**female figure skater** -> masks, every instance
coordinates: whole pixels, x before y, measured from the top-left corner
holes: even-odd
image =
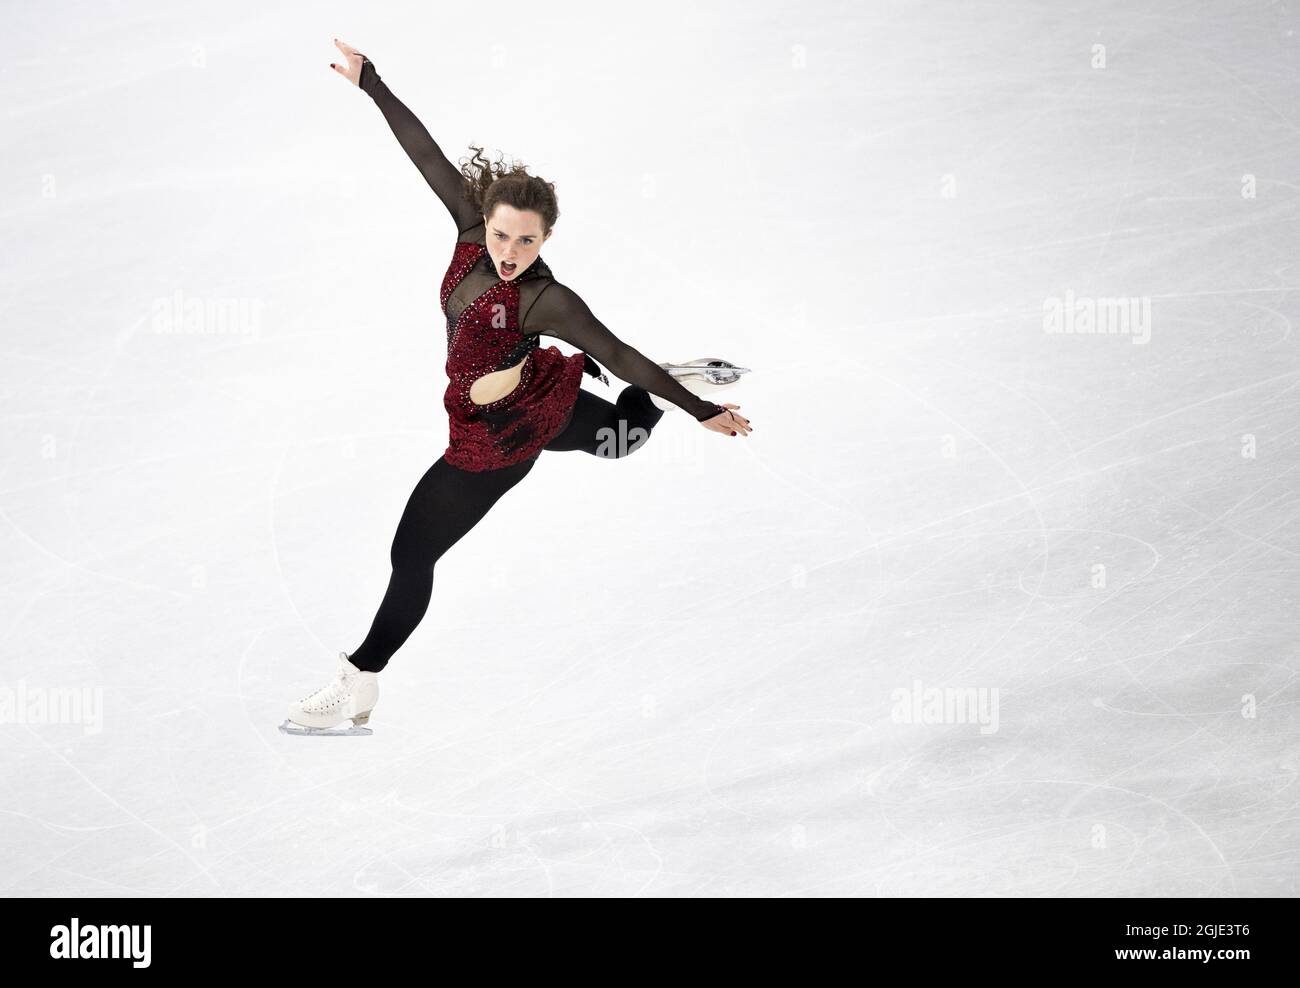
[[[414,114],[393,95],[366,56],[335,38],[347,64],[330,67],[370,96],[381,109],[397,140],[454,219],[459,236],[439,293],[447,325],[447,387],[444,398],[450,426],[450,445],[417,484],[400,519],[391,549],[392,576],[366,639],[350,656],[341,652],[334,680],[293,705],[280,729],[293,734],[372,733],[365,725],[378,699],[377,675],[422,619],[430,602],[435,562],[531,471],[542,450],[581,450],[607,459],[623,456],[640,446],[671,403],[695,417],[706,429],[728,436],[748,435],[752,428],[736,404],[717,405],[694,394],[686,384],[703,393],[734,383],[745,369],[709,357],[680,365],[658,365],[610,333],[574,291],[556,281],[539,254],[559,215],[553,186],[514,164],[509,170],[492,166],[478,148],[463,172],[453,166]],[[613,404],[579,387],[584,371],[608,383],[591,354],[628,383]],[[584,351],[567,357],[555,347],[539,348],[539,334],[560,338]],[[331,730],[350,718],[352,728]]]

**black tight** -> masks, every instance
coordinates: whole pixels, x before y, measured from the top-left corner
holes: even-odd
[[[494,503],[529,472],[537,460],[528,459],[506,468],[477,473],[460,470],[439,457],[417,484],[409,498],[393,540],[390,556],[392,569],[388,587],[365,641],[348,659],[363,671],[378,672],[412,633],[425,614],[431,598],[434,563],[487,513]]]
[[[559,451],[581,450],[605,458],[615,458],[629,454],[641,446],[664,413],[652,403],[648,393],[639,386],[631,385],[624,388],[614,404],[589,392],[580,390],[570,420],[545,449]]]
[[[363,671],[380,672],[425,616],[431,599],[435,562],[481,520],[498,500],[530,472],[540,454],[512,466],[476,473],[453,467],[440,457],[420,479],[408,500],[391,547],[392,574],[384,596],[366,639],[348,659]],[[569,422],[544,449],[559,451],[581,450],[606,459],[625,456],[641,446],[664,413],[651,402],[646,391],[632,384],[622,390],[615,404],[581,389]]]

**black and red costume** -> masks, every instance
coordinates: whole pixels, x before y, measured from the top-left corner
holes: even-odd
[[[618,377],[677,405],[700,421],[724,413],[723,407],[695,396],[660,367],[613,335],[593,314],[576,292],[557,282],[540,254],[526,270],[505,281],[498,276],[486,247],[486,227],[478,207],[464,197],[464,175],[452,165],[414,114],[392,94],[368,58],[363,61],[360,86],[380,108],[398,141],[457,223],[458,240],[441,286],[440,301],[446,318],[448,383],[443,402],[449,417],[449,444],[444,455],[449,464],[471,472],[498,469],[537,455],[564,427],[577,400],[583,371],[602,377],[598,360]],[[469,398],[470,386],[481,376],[519,364],[524,359],[519,385],[511,393],[489,404],[478,405]],[[579,348],[583,352],[565,357],[555,346],[540,347],[539,335],[553,336]]]
[[[435,563],[531,471],[543,450],[580,450],[604,458],[621,458],[640,446],[664,413],[649,400],[652,393],[679,406],[700,421],[725,412],[724,408],[693,395],[656,364],[612,334],[573,291],[555,280],[540,254],[528,268],[509,279],[499,278],[487,249],[484,216],[463,195],[464,177],[446,158],[421,123],[388,89],[369,60],[364,58],[359,86],[378,104],[398,141],[455,220],[458,236],[438,297],[446,319],[448,385],[444,397],[450,434],[448,446],[414,487],[399,522],[390,553],[393,573],[366,639],[348,658],[361,670],[379,672],[418,626],[431,601]],[[518,386],[496,401],[479,405],[470,399],[470,386],[483,375],[513,367],[523,361]],[[608,382],[593,357],[628,384],[613,403],[580,388],[583,370]],[[553,346],[540,347],[539,335],[551,335],[581,349],[568,357]]]

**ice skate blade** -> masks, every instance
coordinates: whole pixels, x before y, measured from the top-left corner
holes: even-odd
[[[740,367],[719,358],[704,358],[682,364],[670,363],[660,364],[670,375],[679,380],[694,380],[717,386],[726,386],[737,383],[743,374],[753,372],[748,368]]]
[[[297,724],[287,719],[278,726],[281,732],[288,735],[304,737],[309,736],[321,736],[325,737],[338,736],[365,736],[374,734],[372,729],[354,724],[347,727],[338,726],[330,728],[315,728]]]

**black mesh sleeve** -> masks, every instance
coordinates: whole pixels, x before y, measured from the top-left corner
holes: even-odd
[[[448,210],[461,234],[483,224],[482,216],[475,205],[463,197],[463,175],[448,159],[419,120],[389,89],[378,74],[369,58],[363,60],[359,86],[378,105],[400,145]]]
[[[614,335],[590,310],[583,300],[572,290],[557,282],[552,282],[540,294],[526,315],[524,333],[553,336],[584,351],[622,380],[636,385],[678,406],[701,422],[726,411],[722,407],[693,395],[662,368]]]

